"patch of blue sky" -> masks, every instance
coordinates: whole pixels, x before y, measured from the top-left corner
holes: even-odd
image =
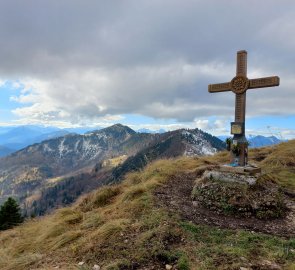
[[[246,130],[248,130],[248,134],[254,135],[275,136],[281,139],[290,139],[295,138],[295,115],[289,115],[287,116],[269,116],[250,118],[246,120]]]
[[[268,116],[251,118],[247,119],[246,122],[247,128],[252,129],[294,129],[295,127],[295,115],[291,115],[287,116]]]
[[[16,97],[20,96],[22,91],[24,87],[23,86],[19,81],[14,81],[8,80],[1,84],[0,87],[0,122],[8,122],[13,120],[17,117],[11,112],[15,109],[18,108],[25,106],[29,105],[27,104],[22,104],[18,102]]]

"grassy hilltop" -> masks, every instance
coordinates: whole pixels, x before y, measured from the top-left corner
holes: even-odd
[[[291,209],[288,222],[294,225],[293,234],[291,228],[288,234],[278,227],[286,221],[257,221],[258,224],[273,222],[274,226],[264,230],[264,226],[256,226],[254,221],[249,225],[246,220],[221,215],[219,224],[211,214],[196,212],[194,218],[190,218],[190,211],[194,211],[193,206],[186,202],[191,202],[190,191],[193,180],[205,166],[227,162],[229,153],[223,152],[211,157],[197,158],[183,158],[157,161],[149,165],[141,172],[128,174],[121,184],[105,187],[81,198],[71,207],[60,209],[48,216],[30,220],[18,227],[0,233],[0,269],[72,269],[91,269],[96,263],[103,269],[167,269],[171,266],[175,269],[183,270],[190,269],[239,269],[243,267],[250,269],[295,269],[295,209]],[[251,150],[250,155],[251,161],[261,166],[270,179],[278,184],[293,206],[295,190],[295,140],[272,147]],[[208,214],[208,219],[198,218]],[[78,267],[79,262],[85,263]]]

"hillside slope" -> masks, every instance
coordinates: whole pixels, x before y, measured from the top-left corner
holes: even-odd
[[[167,132],[156,137],[154,141],[149,146],[140,151],[135,155],[130,157],[122,164],[112,170],[112,181],[114,182],[118,181],[127,173],[131,171],[136,171],[143,168],[152,161],[162,158],[173,158],[183,156],[197,156],[212,155],[220,151],[225,149],[225,145],[222,141],[215,137],[198,129],[188,130],[182,129],[170,132]]]
[[[91,269],[95,265],[99,265],[103,269],[164,269],[171,266],[175,269],[241,269],[240,267],[251,269],[295,269],[295,225],[287,236],[284,232],[284,219],[272,222],[281,223],[281,229],[277,228],[264,234],[263,227],[256,227],[255,220],[250,225],[237,218],[234,226],[230,223],[216,223],[213,227],[210,220],[203,219],[201,223],[190,217],[189,212],[181,212],[177,206],[180,199],[186,203],[191,210],[196,209],[191,200],[188,183],[202,171],[205,166],[226,162],[229,154],[224,152],[211,157],[199,158],[183,158],[157,161],[149,165],[142,171],[128,174],[121,184],[105,187],[81,198],[73,207],[61,209],[48,216],[31,220],[16,228],[0,233],[0,268],[5,270],[14,269]],[[251,161],[261,165],[268,175],[275,176],[278,172],[286,177],[274,178],[278,185],[289,192],[289,201],[293,200],[291,194],[295,194],[294,175],[295,140],[270,148],[256,149],[250,152]],[[219,215],[217,219],[226,220],[227,216]],[[177,191],[175,195],[170,187]],[[163,195],[169,195],[168,201]],[[294,214],[293,209],[288,215]],[[267,224],[273,221],[263,221]]]

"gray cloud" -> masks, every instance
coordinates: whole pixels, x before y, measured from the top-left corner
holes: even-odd
[[[75,123],[93,119],[100,119],[105,116],[135,113],[158,118],[171,118],[180,121],[190,121],[199,117],[232,115],[234,98],[232,93],[210,94],[206,91],[208,83],[228,81],[234,76],[236,51],[242,49],[249,50],[248,63],[249,76],[265,76],[278,74],[283,82],[279,89],[252,90],[248,95],[248,115],[295,114],[295,108],[291,101],[295,98],[293,75],[295,71],[294,59],[295,55],[295,9],[293,1],[278,1],[273,0],[255,1],[230,0],[226,1],[169,0],[165,1],[149,0],[100,1],[64,0],[22,1],[9,0],[0,2],[0,79],[19,79],[28,90],[21,96],[14,98],[20,102],[31,102],[25,107],[14,111],[21,118],[49,121],[63,120]]]

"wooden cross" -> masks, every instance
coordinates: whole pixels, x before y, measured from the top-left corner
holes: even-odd
[[[237,52],[237,58],[236,75],[230,82],[215,84],[210,84],[208,87],[208,91],[211,93],[231,91],[236,94],[235,103],[235,122],[231,122],[231,132],[234,136],[233,141],[235,145],[239,146],[240,153],[233,155],[231,162],[244,167],[247,163],[247,141],[245,137],[245,124],[246,102],[246,91],[249,89],[269,87],[279,86],[280,80],[278,76],[265,77],[261,78],[253,79],[247,79],[247,51],[243,50]]]

